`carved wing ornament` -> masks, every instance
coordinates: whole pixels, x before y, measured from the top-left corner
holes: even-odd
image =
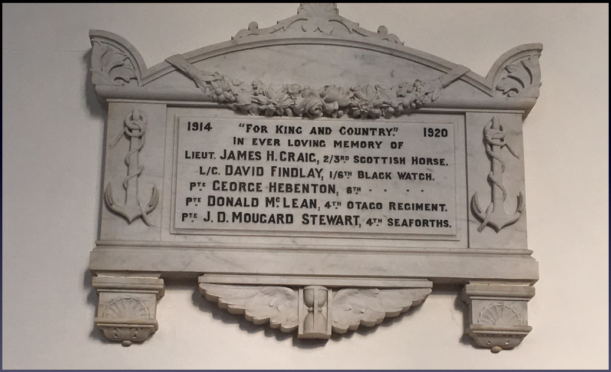
[[[299,326],[298,304],[299,306],[298,292],[290,288],[277,286],[243,286],[200,283],[200,290],[207,300],[218,303],[219,308],[227,309],[231,314],[244,314],[246,319],[256,324],[264,324],[269,321],[271,327],[275,329],[279,328],[284,332],[291,332]],[[356,330],[360,325],[371,327],[381,323],[385,317],[394,317],[423,302],[431,292],[431,288],[389,289],[384,290],[374,289],[347,288],[341,289],[334,294],[330,310],[333,331],[340,334],[344,334],[349,330]]]
[[[269,286],[264,287],[248,286],[230,286],[211,284],[200,284],[200,288],[204,293],[207,300],[214,302],[218,302],[219,307],[227,310],[233,314],[241,314],[245,315],[246,319],[256,324],[264,324],[269,321],[271,327],[275,329],[279,328],[284,332],[289,332],[295,330],[298,326],[298,301],[297,292],[289,288]]]
[[[355,330],[361,325],[371,327],[381,323],[385,317],[395,317],[408,310],[413,306],[421,304],[428,296],[432,290],[428,288],[423,288],[419,289],[391,289],[387,290],[371,289],[341,289],[333,298],[332,316],[333,320],[332,326],[334,332],[342,334],[349,330]]]

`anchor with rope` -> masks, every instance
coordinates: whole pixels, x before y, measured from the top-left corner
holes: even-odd
[[[512,224],[518,221],[522,214],[523,202],[523,197],[521,191],[517,197],[517,206],[516,211],[512,214],[506,214],[504,207],[504,203],[507,197],[507,192],[502,180],[502,174],[505,170],[505,164],[501,157],[501,149],[506,148],[515,157],[519,159],[517,155],[505,141],[506,132],[499,120],[496,116],[484,127],[484,140],[486,152],[491,159],[491,171],[488,175],[488,179],[492,184],[492,201],[484,213],[479,205],[477,192],[476,191],[471,200],[471,207],[474,214],[481,222],[477,230],[480,232],[488,225],[492,227],[497,233],[504,227]]]
[[[148,203],[143,203],[141,198],[138,194],[138,178],[144,170],[144,166],[139,164],[139,153],[145,143],[145,135],[147,120],[146,114],[136,108],[126,116],[124,123],[124,129],[108,147],[112,148],[126,135],[130,140],[130,144],[129,151],[125,158],[125,163],[128,167],[128,173],[123,182],[123,187],[126,191],[125,203],[122,205],[117,204],[113,198],[111,182],[109,182],[105,188],[104,197],[106,203],[111,210],[125,218],[130,224],[140,216],[148,226],[154,226],[149,218],[149,213],[153,211],[157,205],[159,198],[159,194],[155,184],[153,187],[152,194]]]

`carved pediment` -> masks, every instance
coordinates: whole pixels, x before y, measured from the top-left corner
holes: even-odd
[[[438,57],[407,47],[382,25],[376,33],[364,29],[356,23],[341,17],[335,4],[304,3],[299,6],[297,14],[269,27],[260,29],[255,21],[239,32],[229,41],[170,57],[158,65],[148,68],[135,48],[120,36],[105,31],[91,30],[93,83],[99,96],[103,98],[127,98],[147,96],[151,99],[186,100],[200,102],[213,102],[243,113],[265,115],[303,115],[305,105],[287,102],[276,87],[272,93],[268,87],[284,86],[284,93],[293,94],[286,88],[292,84],[315,91],[317,100],[328,96],[334,85],[350,94],[367,98],[353,100],[351,107],[343,106],[324,107],[309,116],[341,117],[344,113],[352,117],[378,118],[407,113],[423,105],[444,108],[461,108],[467,106],[482,106],[500,109],[521,109],[529,112],[538,96],[541,79],[538,59],[542,49],[542,44],[527,44],[511,49],[495,62],[485,78],[464,67]],[[334,53],[345,47],[353,51],[337,58],[351,60],[362,58],[356,51],[385,54],[387,60],[398,59],[394,65],[381,64],[370,71],[365,71],[364,75],[399,76],[394,78],[374,79],[364,82],[347,81],[339,86],[337,76],[364,73],[358,69],[373,67],[366,64],[339,63],[331,57],[326,78],[303,72],[302,76],[293,75],[288,69],[295,68],[295,58],[273,52],[268,55],[262,54],[264,49],[278,47],[286,48],[288,44],[297,49],[303,48],[302,54],[322,56],[327,53],[312,53],[312,46],[333,47]],[[226,61],[251,59],[254,52],[260,58],[273,58],[283,76],[294,76],[301,81],[287,81],[279,76],[266,79],[250,63],[243,72],[239,62],[230,65]],[[257,99],[248,101],[246,94],[258,90],[262,92]],[[437,100],[441,93],[437,79],[445,80],[443,97]],[[155,93],[137,88],[155,88]]]

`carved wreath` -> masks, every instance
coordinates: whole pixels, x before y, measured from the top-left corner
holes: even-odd
[[[470,70],[460,65],[440,78],[427,82],[419,80],[401,83],[390,88],[374,85],[356,86],[348,89],[329,84],[320,89],[314,89],[296,84],[287,84],[275,87],[263,84],[260,80],[247,84],[217,72],[211,73],[199,70],[180,55],[175,55],[166,60],[190,77],[203,92],[215,102],[227,105],[236,112],[244,114],[272,116],[293,116],[315,118],[325,117],[339,118],[346,114],[353,118],[369,118],[376,119],[382,116],[386,118],[407,114],[437,99],[445,87]]]

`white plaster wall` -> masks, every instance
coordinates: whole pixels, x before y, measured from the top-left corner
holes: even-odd
[[[168,56],[227,40],[254,19],[264,28],[296,13],[297,4],[152,4],[3,4],[3,97],[2,340],[2,368],[121,368],[401,368],[507,368],[608,368],[608,4],[505,5],[339,4],[340,14],[374,31],[383,23],[407,45],[467,66],[483,76],[502,53],[522,43],[543,42],[541,97],[524,125],[529,236],[528,243],[540,265],[540,280],[536,286],[537,294],[529,304],[529,321],[534,329],[518,348],[495,355],[486,350],[473,348],[462,335],[464,306],[449,287],[435,292],[420,309],[368,331],[360,331],[322,343],[308,344],[229,315],[200,298],[195,285],[168,283],[166,295],[158,305],[159,331],[147,342],[127,348],[106,342],[92,325],[97,301],[86,266],[97,235],[104,112],[92,93],[87,70],[90,49],[88,29],[103,29],[119,34],[136,46],[150,67]]]

